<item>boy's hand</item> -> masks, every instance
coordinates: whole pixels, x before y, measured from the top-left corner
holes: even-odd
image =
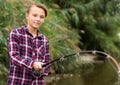
[[[42,67],[43,63],[41,62],[34,62],[33,65],[34,70],[38,70],[42,71],[44,69]]]

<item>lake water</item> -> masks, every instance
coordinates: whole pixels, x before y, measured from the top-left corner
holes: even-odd
[[[64,78],[63,78],[57,81],[53,81],[53,82],[46,84],[49,85],[120,85],[120,78],[118,76],[118,72],[113,63],[107,62],[105,62],[105,63],[97,65],[94,66],[96,67],[92,70],[94,71],[88,72],[88,70],[85,70],[80,73],[75,73],[77,74]]]

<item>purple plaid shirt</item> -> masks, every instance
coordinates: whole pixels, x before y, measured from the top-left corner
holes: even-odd
[[[10,34],[10,36],[8,42],[8,46],[10,61],[10,70],[8,78],[7,83],[6,85],[45,85],[45,82],[44,77],[40,78],[35,77],[31,74],[33,74],[32,66],[34,61],[39,61],[45,63],[49,62],[49,46],[48,39],[42,34],[38,31],[37,37],[35,38],[33,38],[31,34],[29,32],[27,26],[25,26],[15,29],[13,29]],[[43,73],[46,75],[49,73],[49,66],[46,66]]]

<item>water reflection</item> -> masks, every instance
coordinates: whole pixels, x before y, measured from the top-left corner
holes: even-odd
[[[116,85],[120,85],[120,72],[118,75],[118,81],[114,84]]]
[[[82,77],[78,75],[75,75],[65,78],[60,79],[62,80],[51,82],[53,83],[46,84],[49,85],[84,85],[84,83]]]
[[[109,66],[108,62],[107,64],[99,65],[97,65],[94,71],[95,72],[90,73],[89,75],[85,75],[84,78],[85,82],[86,80],[85,85],[114,85],[115,83],[116,82],[117,82],[118,75],[115,69],[112,68],[110,64]]]
[[[114,69],[113,69],[112,65],[109,64],[109,62],[106,62],[106,63],[98,65],[96,65],[93,71],[89,73],[86,72],[86,70],[82,71],[82,73],[80,75],[78,74],[71,77],[60,79],[59,81],[55,81],[49,84],[46,85],[120,85],[120,81],[117,80],[120,80],[120,76],[118,79],[118,75],[116,70]]]

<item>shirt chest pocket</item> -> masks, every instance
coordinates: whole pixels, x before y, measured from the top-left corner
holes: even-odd
[[[37,50],[39,56],[42,57],[45,55],[45,47],[42,45],[40,46],[39,47]]]

